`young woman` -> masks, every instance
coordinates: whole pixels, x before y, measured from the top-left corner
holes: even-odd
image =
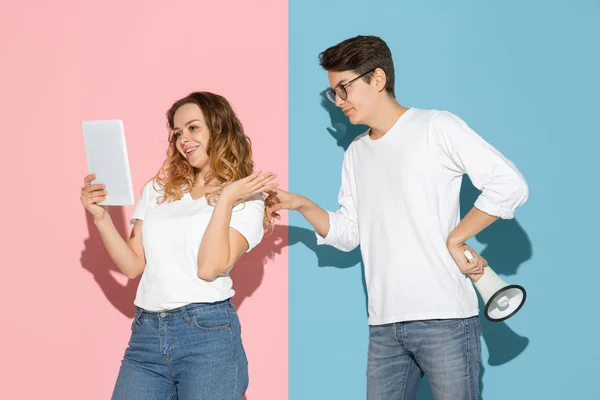
[[[104,185],[92,184],[95,175],[87,175],[81,197],[82,204],[92,214],[105,246],[113,261],[126,276],[134,278],[142,274],[135,301],[136,308],[129,345],[125,352],[112,398],[153,400],[178,399],[241,399],[248,385],[247,361],[240,336],[240,322],[230,300],[234,293],[228,272],[239,258],[261,241],[264,229],[272,224],[272,215],[267,211],[262,194],[276,187],[273,173],[262,174],[253,171],[251,144],[228,101],[221,96],[206,92],[196,92],[174,103],[167,113],[170,136],[168,156],[158,174],[146,185],[132,218],[133,229],[128,242],[119,235],[105,207],[97,205],[107,194]]]

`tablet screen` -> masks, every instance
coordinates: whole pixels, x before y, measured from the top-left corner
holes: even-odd
[[[97,204],[104,205],[125,206],[134,205],[135,202],[126,145],[123,120],[98,120],[96,121],[84,121],[82,125],[89,173],[96,174],[96,179],[91,183],[96,184],[106,184],[107,198]]]

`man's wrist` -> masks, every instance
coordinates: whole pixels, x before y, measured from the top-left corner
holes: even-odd
[[[463,245],[465,241],[463,240],[459,237],[458,236],[451,233],[448,237],[446,241],[446,244],[448,248],[454,248]]]

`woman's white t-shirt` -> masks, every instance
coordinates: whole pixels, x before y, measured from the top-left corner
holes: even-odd
[[[232,282],[228,270],[212,281],[204,281],[197,276],[198,267],[197,260],[201,240],[211,218],[214,208],[206,202],[205,197],[194,200],[188,192],[178,201],[158,204],[157,200],[161,194],[153,187],[158,185],[151,181],[145,187],[132,217],[132,223],[137,219],[142,220],[142,240],[146,261],[146,265],[136,293],[135,305],[149,311],[160,311],[173,309],[192,303],[211,303],[228,299],[233,296]],[[257,245],[262,239],[263,233],[264,202],[261,195],[257,195],[235,206],[232,212],[230,226],[243,235],[249,245],[248,251]]]

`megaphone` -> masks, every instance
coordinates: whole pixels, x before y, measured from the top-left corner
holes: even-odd
[[[526,291],[521,285],[510,285],[502,279],[488,266],[484,268],[484,272],[481,278],[473,283],[485,303],[485,315],[487,319],[493,322],[501,322],[515,315],[522,307],[526,299]],[[465,257],[470,261],[474,259],[473,255],[468,249],[464,253]]]

